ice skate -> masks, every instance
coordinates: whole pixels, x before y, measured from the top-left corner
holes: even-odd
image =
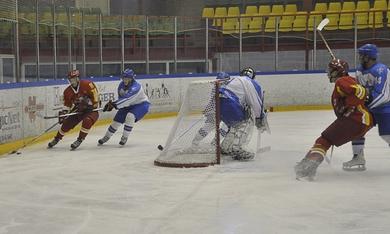
[[[78,138],[78,139],[71,144],[71,150],[74,150],[80,146],[83,140],[83,139]]]
[[[111,138],[105,135],[104,137],[98,140],[98,145],[102,145],[107,142],[107,141]]]
[[[122,136],[120,141],[119,144],[123,146],[124,145],[125,145],[128,139],[127,137],[123,136]]]
[[[46,148],[51,148],[55,146],[57,144],[59,144],[57,143],[61,140],[58,138],[54,138],[53,140],[48,143],[48,147]]]
[[[351,160],[343,163],[343,170],[348,171],[362,171],[366,170],[365,163],[366,162],[364,156],[365,155],[359,154],[355,154]]]
[[[241,148],[240,148],[236,150],[233,150],[232,152],[233,158],[234,160],[245,161],[252,160],[254,158],[255,154],[251,152],[245,150]]]
[[[314,180],[316,173],[316,171],[321,162],[322,161],[320,161],[313,159],[309,159],[305,157],[294,167],[296,175],[296,179],[299,180],[302,178],[307,178],[307,180],[312,181]]]

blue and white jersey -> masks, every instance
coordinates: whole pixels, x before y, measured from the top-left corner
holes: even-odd
[[[263,101],[263,93],[260,85],[256,81],[249,78],[245,76],[241,76],[237,77],[233,77],[228,81],[221,85],[220,89],[220,93],[224,96],[231,99],[237,101],[244,109],[247,105],[251,108],[252,114],[257,118],[261,118],[264,114]]]
[[[143,102],[149,102],[149,100],[143,90],[142,85],[135,80],[133,80],[130,86],[126,87],[123,81],[121,81],[118,87],[118,98],[119,99],[114,102],[116,105],[118,109],[142,103]]]
[[[390,75],[389,68],[385,65],[381,63],[377,63],[367,69],[363,69],[362,66],[359,66],[356,72],[356,76],[360,84],[367,88],[371,97],[372,97],[372,101],[368,104],[368,108],[375,113],[390,113]]]

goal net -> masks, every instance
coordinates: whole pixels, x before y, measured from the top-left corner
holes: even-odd
[[[219,98],[218,91],[219,85],[218,81],[194,81],[189,84],[178,115],[169,135],[164,148],[158,157],[154,162],[155,165],[169,167],[204,167],[220,163],[220,133],[219,126],[220,122],[219,103]]]

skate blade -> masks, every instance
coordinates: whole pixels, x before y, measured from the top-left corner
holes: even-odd
[[[297,182],[298,181],[305,182],[311,182],[315,181],[315,178],[307,176],[303,177],[296,177]]]
[[[366,169],[367,168],[363,165],[355,165],[357,166],[349,167],[343,167],[342,169],[345,171],[365,171]]]

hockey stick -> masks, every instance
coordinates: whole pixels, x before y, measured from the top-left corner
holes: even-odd
[[[332,58],[332,59],[336,59],[335,55],[334,54],[330,48],[327,42],[322,34],[322,32],[321,32],[324,27],[329,23],[329,19],[328,18],[324,18],[319,24],[316,29],[318,33],[322,39]]]
[[[62,114],[64,115],[48,116],[43,116],[44,119],[46,119],[61,118],[75,115],[82,114],[84,113],[82,112],[70,112],[72,113]],[[97,108],[92,110],[89,112],[99,111],[104,109],[102,108]]]
[[[257,140],[256,151],[256,156],[261,153],[267,152],[271,150],[271,146],[268,146],[261,148],[261,135],[262,133],[259,129],[258,132]],[[264,115],[265,121],[266,132],[270,134],[271,134],[271,132],[268,124],[267,115],[267,110],[264,111],[264,97],[265,93],[263,90],[263,95],[261,99],[262,103],[262,105],[261,112],[265,111],[265,117]]]
[[[34,142],[46,133],[52,129],[60,123],[58,122],[57,122],[55,123],[39,135],[35,137],[29,141],[25,143],[24,144],[22,147],[17,150],[12,151],[8,154],[15,154],[15,153],[19,155],[20,154],[22,153],[18,151],[24,148]]]

